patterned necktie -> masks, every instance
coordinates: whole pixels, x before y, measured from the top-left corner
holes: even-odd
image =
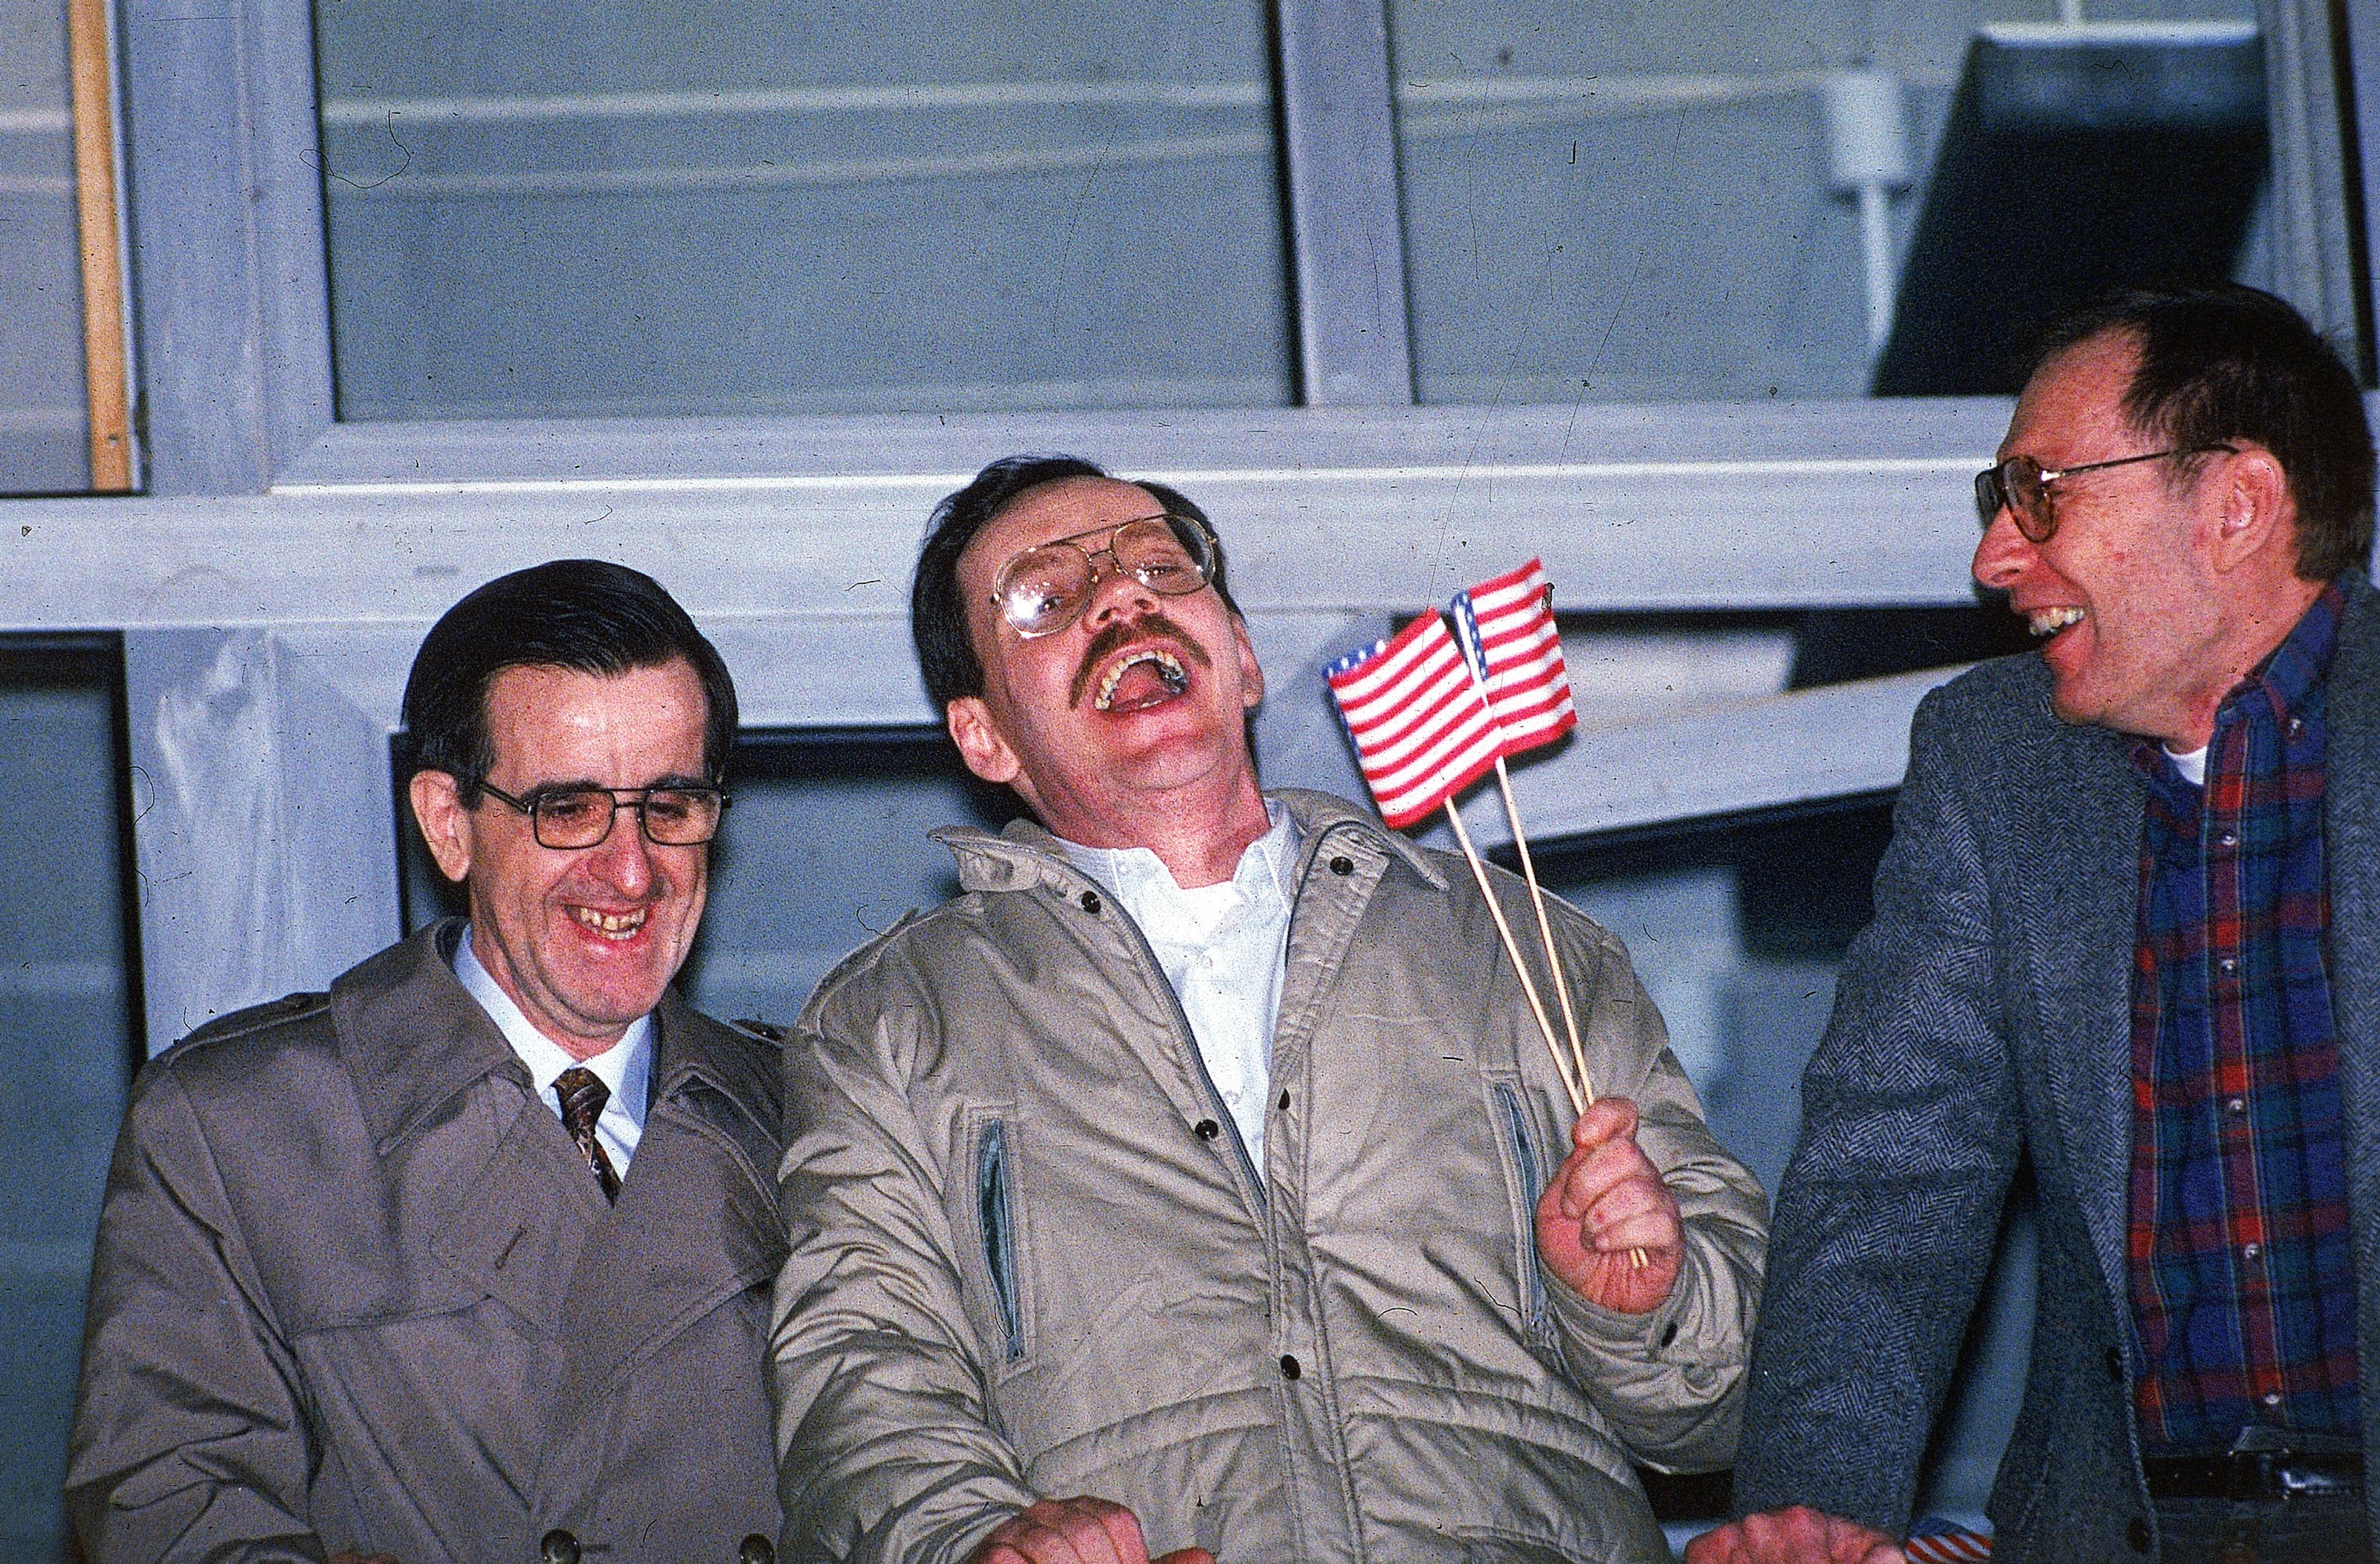
[[[575,1066],[560,1073],[555,1082],[564,1123],[584,1155],[607,1200],[615,1202],[622,1183],[594,1130],[609,1095],[609,1088],[589,1070]]]

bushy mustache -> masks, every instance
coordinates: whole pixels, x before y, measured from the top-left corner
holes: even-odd
[[[1211,658],[1185,630],[1160,611],[1152,611],[1137,619],[1114,621],[1096,634],[1087,646],[1070,690],[1069,706],[1079,706],[1101,663],[1133,642],[1151,639],[1166,641],[1178,648],[1187,661],[1202,670],[1212,668]]]

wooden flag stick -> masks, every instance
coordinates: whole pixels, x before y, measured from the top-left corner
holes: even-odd
[[[1551,933],[1545,901],[1519,816],[1504,757],[1497,757],[1496,770],[1509,822],[1532,901],[1541,940],[1557,995],[1581,1090],[1585,1103],[1591,1106],[1597,1098],[1585,1060],[1567,980]]]
[[[1483,864],[1469,837],[1451,795],[1443,802],[1446,814],[1495,924],[1534,1016],[1576,1113],[1584,1113],[1586,1103],[1558,1042],[1547,1012],[1499,902],[1487,877]]]
[[[1499,902],[1487,877],[1483,862],[1473,844],[1451,795],[1443,804],[1454,833],[1490,912],[1554,1064],[1570,1097],[1574,1113],[1583,1114],[1588,1103],[1578,1082],[1573,1080],[1571,1070]],[[1643,1248],[1630,1250],[1631,1265],[1642,1270],[1649,1262]]]

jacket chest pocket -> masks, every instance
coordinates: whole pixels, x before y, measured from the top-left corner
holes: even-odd
[[[1531,1335],[1541,1340],[1552,1340],[1546,1286],[1535,1238],[1535,1208],[1554,1170],[1518,1076],[1497,1073],[1487,1079],[1488,1108],[1506,1167],[1513,1223],[1515,1273],[1518,1279],[1518,1307]]]
[[[981,1297],[988,1303],[990,1329],[985,1340],[989,1353],[999,1365],[1011,1366],[1023,1363],[1029,1348],[1029,1319],[1022,1279],[1028,1274],[1022,1247],[1026,1224],[1018,1185],[1014,1117],[999,1109],[986,1109],[970,1114],[968,1166],[972,1225],[977,1242],[967,1262]]]

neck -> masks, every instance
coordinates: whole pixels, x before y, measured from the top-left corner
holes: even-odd
[[[2291,576],[2268,592],[2258,596],[2235,624],[2228,654],[2216,660],[2215,676],[2189,699],[2176,730],[2159,735],[2170,749],[2182,754],[2204,747],[2211,740],[2217,712],[2227,697],[2286,640],[2327,584]]]
[[[1252,775],[1220,795],[1185,796],[1178,792],[1154,800],[1141,800],[1128,818],[1061,820],[1045,818],[1043,823],[1058,835],[1083,846],[1113,849],[1145,848],[1155,854],[1179,886],[1186,890],[1221,883],[1233,878],[1245,851],[1270,829],[1270,819]]]

